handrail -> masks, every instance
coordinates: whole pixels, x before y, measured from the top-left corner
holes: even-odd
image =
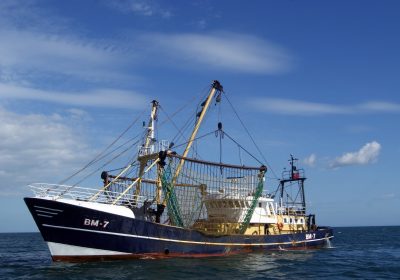
[[[150,169],[160,161],[160,159],[158,158],[145,170],[144,171],[141,177],[139,177],[134,181],[121,193],[120,192],[118,196],[112,203],[112,204],[116,204],[124,195],[126,195],[129,190],[142,179],[143,175],[147,173]]]
[[[282,174],[282,180],[298,180],[305,179],[305,173],[304,169],[300,168],[292,172],[293,171],[287,170],[283,171]]]
[[[35,197],[43,197],[50,198],[54,200],[62,199],[63,198],[76,200],[109,204],[116,204],[112,202],[119,196],[118,205],[135,206],[138,202],[142,203],[150,198],[142,196],[138,196],[131,194],[126,193],[121,196],[121,192],[114,192],[105,190],[100,193],[99,194],[98,189],[78,187],[71,189],[71,186],[65,185],[52,184],[42,183],[34,183],[27,186],[34,192]],[[94,194],[98,194],[95,200],[91,200]]]

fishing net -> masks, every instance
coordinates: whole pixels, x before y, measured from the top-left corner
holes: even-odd
[[[182,227],[194,229],[211,234],[227,234],[244,233],[250,221],[258,200],[262,193],[265,168],[258,168],[220,164],[181,157],[173,154],[169,154],[161,178],[163,193],[163,198],[167,206],[167,213],[171,224]]]
[[[152,205],[163,204],[166,208],[161,218],[161,222],[180,227],[197,230],[207,234],[217,235],[232,234],[244,234],[249,224],[258,200],[262,193],[265,167],[250,167],[222,164],[181,157],[180,155],[170,153],[157,167],[146,173],[136,170],[142,175],[137,183],[133,183],[139,178],[119,177],[116,181],[114,176],[109,179],[113,179],[106,192],[123,193],[122,200],[117,197],[112,197],[118,204],[128,202],[129,206],[136,208],[142,207],[145,203],[149,203],[145,210]],[[143,169],[155,163],[156,157],[151,157],[146,165],[142,165]]]

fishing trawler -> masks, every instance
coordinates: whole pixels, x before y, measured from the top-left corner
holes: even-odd
[[[283,172],[275,193],[264,190],[267,168],[261,161],[257,167],[235,164],[203,160],[192,150],[207,134],[215,137],[220,145],[224,137],[232,141],[243,151],[253,156],[224,130],[221,122],[217,122],[217,129],[200,136],[198,132],[207,112],[212,105],[217,106],[225,95],[222,85],[218,81],[214,81],[195,114],[191,134],[181,145],[175,145],[171,142],[156,140],[156,126],[160,104],[156,101],[152,102],[150,118],[145,126],[142,140],[133,159],[116,173],[105,171],[101,172],[102,186],[94,189],[62,184],[30,184],[35,196],[24,199],[48,247],[54,261],[75,261],[138,258],[194,257],[221,256],[246,252],[273,250],[303,250],[325,246],[333,236],[332,228],[317,226],[314,215],[307,213],[304,189],[305,175],[304,170],[297,167],[297,159],[292,156],[289,161],[290,169]],[[184,150],[178,154],[179,147]]]

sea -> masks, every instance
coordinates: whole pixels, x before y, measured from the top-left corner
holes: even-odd
[[[92,279],[201,279],[347,279],[400,279],[400,225],[389,227],[342,227],[334,228],[335,237],[327,247],[322,249],[305,251],[281,251],[252,253],[222,257],[196,258],[148,259],[78,263],[56,263],[51,261],[50,254],[44,241],[39,233],[0,233],[0,279],[77,279],[81,280]]]

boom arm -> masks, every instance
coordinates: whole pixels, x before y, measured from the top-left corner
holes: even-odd
[[[214,81],[211,88],[211,89],[200,114],[190,138],[182,156],[183,157],[180,161],[173,178],[172,182],[175,183],[176,180],[182,168],[185,161],[184,157],[185,158],[189,152],[195,138],[202,122],[211,102],[216,92],[222,92],[223,88],[219,81],[215,80]]]

